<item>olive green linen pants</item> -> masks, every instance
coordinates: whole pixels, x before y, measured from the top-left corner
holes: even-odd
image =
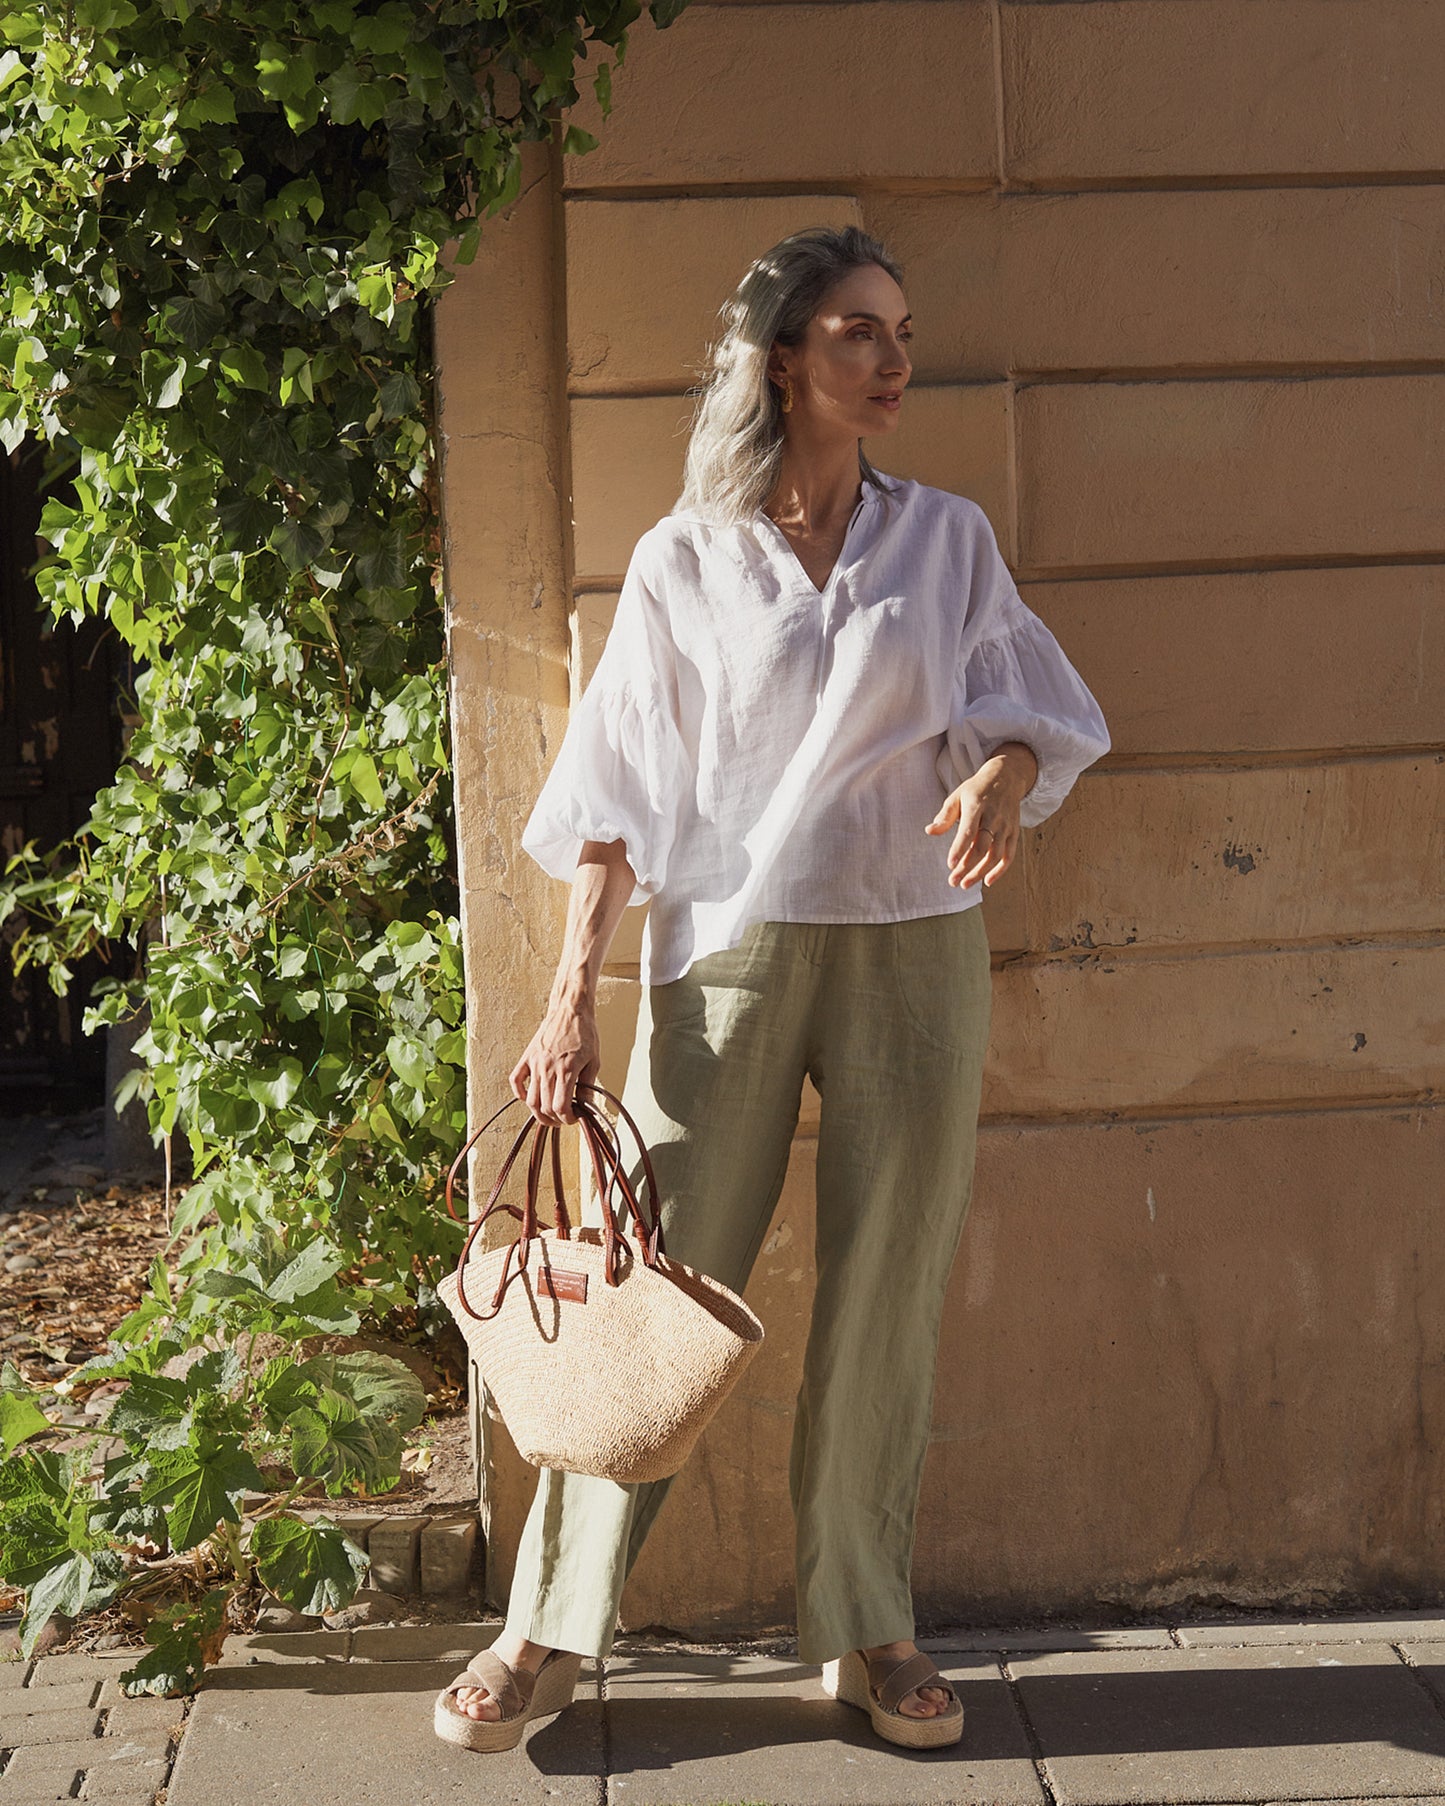
[[[784,1181],[806,1072],[822,1097],[817,1154],[816,1287],[791,1451],[799,1656],[810,1664],[914,1634],[910,1576],[917,1502],[930,1423],[941,1309],[971,1195],[981,1078],[991,1010],[990,960],[981,908],[890,923],[754,923],[737,947],[698,960],[680,980],[645,988],[623,1098],[654,1156],[668,1253],[742,1291],[767,1231]],[[623,1586],[671,1482],[631,1485],[544,1469],[521,1539],[507,1618],[509,1630],[542,1645],[600,1657],[610,1652]]]

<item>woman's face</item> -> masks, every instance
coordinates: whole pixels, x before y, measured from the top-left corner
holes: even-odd
[[[826,295],[809,322],[802,345],[774,348],[768,371],[773,378],[792,377],[795,407],[784,417],[789,424],[834,431],[851,439],[895,430],[899,416],[902,392],[912,374],[908,348],[912,333],[906,299],[897,281],[878,265],[872,264],[851,270]]]

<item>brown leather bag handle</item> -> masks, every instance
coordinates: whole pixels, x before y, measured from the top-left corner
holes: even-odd
[[[512,1278],[527,1268],[531,1241],[538,1235],[537,1192],[550,1142],[556,1232],[560,1240],[570,1240],[571,1230],[563,1185],[559,1127],[531,1117],[514,1139],[481,1212],[470,1227],[457,1267],[458,1301],[467,1314],[481,1321],[497,1316]],[[616,1285],[618,1256],[627,1239],[627,1220],[632,1217],[643,1262],[653,1267],[664,1248],[655,1174],[647,1148],[627,1108],[601,1086],[578,1086],[578,1091],[594,1091],[613,1102],[631,1130],[638,1147],[649,1190],[650,1221],[623,1169],[620,1142],[599,1110],[579,1095],[574,1098],[574,1107],[592,1165],[603,1215],[604,1279],[610,1285]],[[476,1312],[464,1295],[464,1275],[474,1241],[491,1216],[502,1210],[519,1220],[519,1233],[509,1246],[490,1311]],[[458,1222],[452,1196],[455,1177],[472,1146],[518,1099],[514,1097],[492,1114],[468,1140],[449,1169],[444,1195],[448,1213]],[[526,1190],[522,1208],[501,1201],[500,1193],[529,1138],[533,1143],[526,1170]],[[615,1187],[621,1202],[615,1209],[610,1196]]]
[[[637,1225],[640,1236],[650,1245],[653,1263],[657,1254],[665,1252],[659,1190],[648,1146],[631,1114],[620,1099],[595,1083],[578,1086],[578,1092],[590,1091],[608,1100],[615,1108],[630,1130],[639,1155],[648,1190],[648,1208],[645,1212],[621,1166],[620,1139],[609,1137],[616,1152],[615,1165],[616,1183]],[[579,1097],[574,1099],[574,1107],[580,1106],[584,1101]]]

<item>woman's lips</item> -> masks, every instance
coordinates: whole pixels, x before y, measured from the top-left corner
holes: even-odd
[[[868,398],[871,402],[896,412],[901,404],[901,394],[895,395],[875,395]]]

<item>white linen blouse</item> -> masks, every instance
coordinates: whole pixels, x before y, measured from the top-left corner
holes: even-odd
[[[624,841],[637,882],[630,904],[652,903],[642,941],[642,978],[651,985],[674,981],[705,955],[737,945],[752,921],[885,922],[965,910],[981,902],[981,882],[962,890],[947,883],[948,836],[924,834],[944,799],[1006,739],[1027,742],[1038,760],[1038,777],[1021,805],[1021,825],[1036,826],[1059,808],[1081,772],[1111,747],[1102,711],[1048,628],[1021,600],[984,513],[971,499],[914,481],[885,477],[886,494],[866,480],[835,567],[820,593],[779,527],[760,510],[747,523],[722,526],[674,510],[636,543],[606,643],[523,831],[522,845],[552,876],[571,881],[583,841]]]

